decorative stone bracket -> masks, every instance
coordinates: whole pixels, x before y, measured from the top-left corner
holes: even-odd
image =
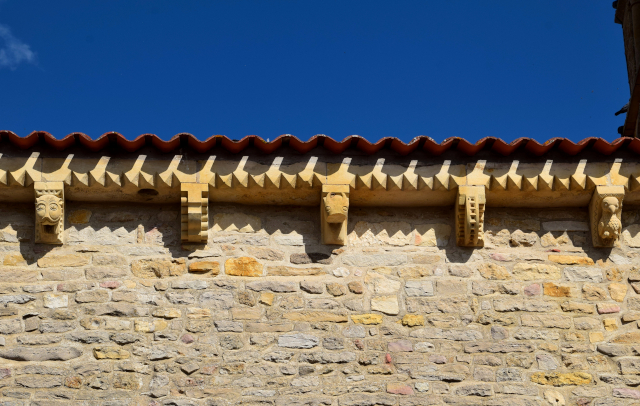
[[[322,185],[322,191],[321,214],[321,226],[322,242],[326,244],[346,245],[350,185]]]
[[[36,218],[35,242],[49,244],[63,244],[64,222],[64,182],[34,182]]]
[[[209,197],[208,184],[194,183],[181,183],[181,239],[183,242],[200,243],[206,243],[208,236],[208,203]]]
[[[484,214],[486,202],[485,191],[485,186],[459,186],[456,203],[455,222],[457,246],[477,247],[484,245],[484,232],[483,228],[484,224]]]
[[[612,247],[618,243],[620,238],[622,227],[621,218],[622,204],[625,194],[625,188],[622,186],[597,186],[592,197],[589,208],[590,214],[590,222],[593,246],[596,247]]]

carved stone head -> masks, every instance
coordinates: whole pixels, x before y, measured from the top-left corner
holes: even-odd
[[[36,242],[56,244],[62,243],[63,226],[64,216],[64,201],[62,197],[62,191],[54,190],[38,190],[36,193]]]
[[[620,206],[620,203],[617,197],[609,196],[610,197],[605,197],[602,201],[602,208],[604,213],[608,213],[615,214],[618,210]]]
[[[345,193],[337,193],[329,192],[324,199],[324,202],[326,214],[326,221],[330,223],[342,223],[346,218],[348,211],[349,204],[349,200]]]

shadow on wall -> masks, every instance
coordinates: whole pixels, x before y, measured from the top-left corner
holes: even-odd
[[[120,250],[125,249],[136,250],[136,244],[156,246],[156,255],[164,253],[168,250],[173,254],[181,254],[179,208],[167,205],[154,205],[152,210],[148,204],[109,205],[101,204],[90,204],[66,201],[65,210],[65,249],[72,250],[74,246],[82,245],[84,251],[91,251],[91,246],[96,246],[96,251],[105,247],[116,247]],[[4,252],[3,265],[21,266],[34,264],[48,253],[61,247],[60,245],[42,244],[35,244],[35,209],[25,204],[2,205],[2,211],[5,215],[0,218],[0,242],[7,243],[0,247]]]

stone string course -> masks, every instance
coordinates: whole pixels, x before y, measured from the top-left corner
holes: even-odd
[[[259,207],[211,204],[207,245],[180,244],[180,210],[176,205],[93,204],[67,201],[63,246],[34,244],[34,211],[31,204],[0,204],[0,406],[52,405],[345,406],[491,405],[496,406],[570,405],[619,406],[640,405],[640,211],[625,205],[621,246],[597,250],[591,244],[588,209],[493,209],[485,216],[485,247],[457,248],[451,208],[423,209],[350,208],[346,247],[321,245],[317,207]]]

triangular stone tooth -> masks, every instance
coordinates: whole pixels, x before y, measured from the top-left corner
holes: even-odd
[[[80,185],[89,186],[89,174],[87,173],[80,173],[73,171],[72,174],[72,182],[71,182],[73,186]]]
[[[594,177],[590,176],[586,176],[586,190],[592,190],[596,188],[597,184]]]
[[[531,191],[538,190],[538,176],[535,176],[530,178],[528,177],[523,177],[522,182],[522,190],[525,191]]]
[[[279,172],[275,174],[268,174],[270,173],[265,174],[265,187],[269,187],[272,188],[274,187],[280,189],[282,180],[282,176],[281,172]]]
[[[506,175],[495,177],[497,176],[491,176],[490,190],[501,191],[507,190],[508,176]]]
[[[553,190],[560,191],[566,191],[570,190],[570,181],[571,181],[570,177],[566,178],[561,178],[557,176],[554,176],[553,183]]]
[[[24,171],[12,171],[14,172],[9,172],[8,177],[8,182],[9,186],[14,185],[26,186],[25,185],[26,172]]]
[[[522,190],[523,184],[523,176],[513,174],[509,174],[507,178],[507,190],[514,191],[518,191]]]
[[[433,179],[433,190],[442,190],[444,191],[449,190],[449,177],[448,173],[443,175],[435,175]]]
[[[221,175],[216,173],[216,187],[221,188],[232,188],[233,186],[233,177],[231,174],[225,175]]]
[[[385,175],[374,176],[376,175],[372,176],[371,187],[372,190],[387,190],[387,176]]]
[[[578,175],[574,174],[570,176],[570,190],[575,191],[581,191],[585,189],[586,188],[586,184],[587,176],[582,174]]]
[[[165,172],[161,173],[156,172],[155,177],[156,183],[158,186],[166,186],[171,187],[173,186],[174,178],[177,182],[177,177],[172,173]]]
[[[247,188],[249,184],[249,174],[243,171],[239,172],[237,171],[232,173],[233,181],[234,186]]]
[[[106,179],[106,175],[104,171],[100,173],[99,171],[93,172],[95,171],[91,171],[88,173],[89,181],[89,186],[99,185],[104,186],[105,186]]]
[[[295,187],[298,188],[309,188],[313,186],[313,182],[314,174],[307,174],[303,175],[299,173],[296,177],[296,182]]]
[[[418,176],[418,190],[428,189],[429,190],[434,190],[434,186],[435,184],[434,179],[436,178],[432,177],[426,177]]]
[[[403,180],[404,176],[403,175],[395,176],[389,176],[388,174],[387,179],[387,190],[391,191],[392,190],[402,190],[403,186]]]
[[[363,175],[356,175],[355,178],[355,188],[353,188],[357,190],[361,189],[365,189],[370,190],[372,187],[372,180],[373,176],[370,172]]]
[[[462,185],[465,180],[464,176],[459,178],[454,176],[450,176],[448,188],[448,190],[452,190],[457,188],[461,183]]]
[[[265,175],[265,180],[264,185],[265,183],[265,188],[274,188],[279,189],[281,185],[281,176],[279,175],[275,176],[271,176]]]
[[[123,180],[124,176],[122,175],[109,172],[106,172],[105,180],[105,186],[109,186],[113,184],[120,186],[122,186],[124,182]]]
[[[248,177],[249,184],[250,188],[252,186],[262,188],[266,187],[266,185],[267,177],[265,173],[259,173],[257,174],[253,174]]]
[[[631,175],[629,181],[629,190],[634,191],[639,190],[640,188],[640,182],[638,179],[638,177]]]
[[[419,176],[413,173],[409,174],[410,173],[405,173],[402,177],[402,188],[403,190],[412,191],[418,190],[418,188]]]
[[[0,185],[3,185],[8,186],[8,180],[7,171],[1,170],[0,171]]]
[[[538,178],[538,186],[537,190],[540,191],[544,190],[548,191],[553,190],[553,176],[549,175],[539,175]]]
[[[138,187],[141,189],[152,189],[156,187],[156,183],[153,175],[142,172],[140,172],[140,175],[138,179],[139,183],[138,182]]]
[[[212,188],[216,188],[216,184],[217,184],[216,180],[216,176],[214,175],[210,177],[208,183]]]
[[[297,180],[297,175],[293,174],[284,174],[283,172],[281,179],[281,188],[291,189],[295,189]]]

